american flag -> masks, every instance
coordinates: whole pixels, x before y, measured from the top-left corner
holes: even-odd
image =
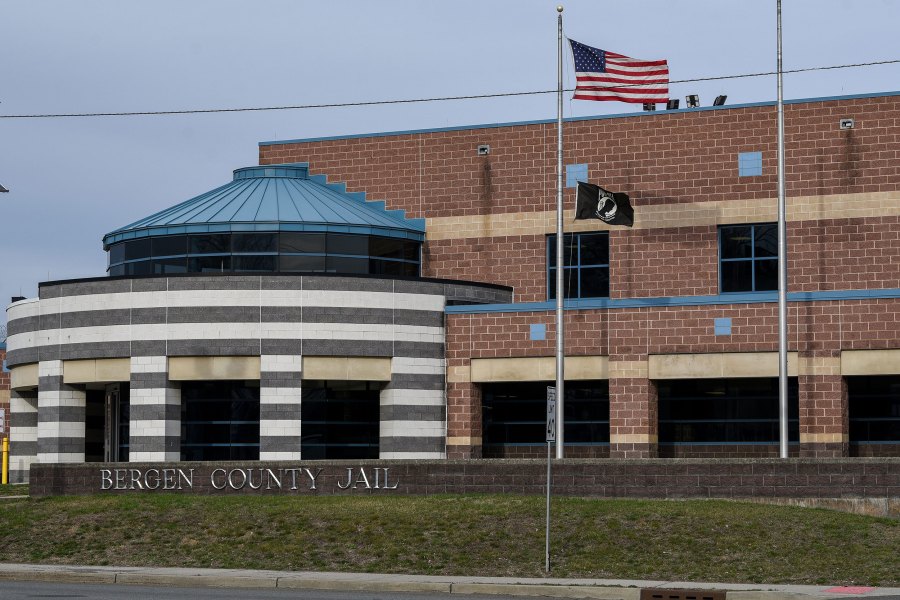
[[[666,103],[668,99],[668,88],[669,72],[666,60],[644,60],[631,58],[620,54],[591,47],[570,39],[575,66],[577,82],[574,99],[605,101],[618,101],[634,103]]]

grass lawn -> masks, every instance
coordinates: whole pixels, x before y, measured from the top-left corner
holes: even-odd
[[[519,496],[351,497],[212,497],[153,494],[144,496],[96,496],[9,500],[0,505],[0,562],[203,567],[541,577],[544,563],[544,498]],[[900,521],[825,510],[713,500],[673,501],[609,500],[554,498],[552,538],[553,576],[770,583],[900,585]]]
[[[17,485],[0,485],[0,497],[8,496],[29,495],[29,486],[16,484]]]

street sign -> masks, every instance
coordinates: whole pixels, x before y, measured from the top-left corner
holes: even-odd
[[[552,386],[547,386],[547,403],[546,426],[546,442],[554,442],[556,439],[556,388]]]

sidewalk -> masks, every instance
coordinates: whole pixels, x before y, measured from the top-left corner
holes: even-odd
[[[19,564],[0,564],[0,580],[24,580],[79,583],[107,583],[188,587],[269,588],[391,592],[439,592],[461,594],[496,594],[566,598],[593,598],[607,600],[638,600],[641,588],[674,588],[727,590],[728,600],[812,600],[826,598],[859,598],[900,595],[900,588],[845,587],[794,585],[767,585],[625,580],[401,575],[350,573],[291,572],[230,569],[59,566]]]

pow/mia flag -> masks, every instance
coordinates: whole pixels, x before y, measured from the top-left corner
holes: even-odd
[[[610,192],[596,185],[584,182],[578,182],[576,200],[575,220],[598,219],[610,225],[634,226],[634,211],[631,205],[627,194]]]

